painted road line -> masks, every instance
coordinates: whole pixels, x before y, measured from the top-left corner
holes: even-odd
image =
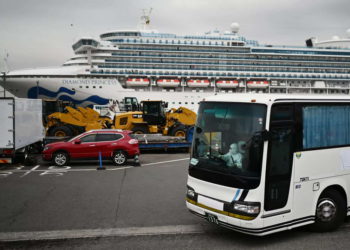
[[[173,160],[158,162],[145,164],[141,164],[141,166],[157,165],[165,163],[175,162],[180,161],[188,160],[191,158],[184,158],[180,159]]]
[[[12,173],[26,173],[30,171],[31,172],[49,172],[47,171],[56,172],[61,172],[59,169],[55,170],[41,169],[21,170],[17,170],[15,169],[10,172]],[[67,172],[81,172],[92,171],[96,171],[96,168],[90,168],[88,169],[82,168],[78,169],[62,169],[62,171]],[[115,171],[127,169],[129,168],[133,168],[133,166],[124,166],[126,167],[112,168],[108,169],[108,168],[105,170],[111,171]],[[0,170],[0,174],[2,173],[6,173],[9,171]]]
[[[13,174],[13,172],[7,171],[0,171],[0,178],[5,178],[12,174]]]
[[[25,171],[27,172],[21,176],[20,175],[21,178],[36,170],[36,169],[40,167],[40,165],[38,165],[34,167],[30,170],[29,171]]]
[[[112,168],[108,168],[108,167],[104,170],[107,171],[115,171],[122,170],[126,169],[133,168],[133,166],[124,166],[126,167]],[[69,172],[74,172],[89,171],[96,171],[96,168],[92,168],[94,169],[71,169],[67,171]]]
[[[97,229],[73,230],[47,231],[21,232],[8,232],[0,233],[0,242],[28,241],[45,240],[75,239],[86,238],[113,237],[145,236],[162,235],[187,234],[199,234],[207,232],[201,225],[195,225],[172,225],[168,226],[148,227],[139,227],[119,228]]]
[[[36,169],[40,167],[40,165],[39,165],[29,170],[16,169],[12,170],[12,173],[26,173],[23,175],[19,177],[23,177],[27,175],[32,172],[46,172],[51,171],[51,173],[58,172],[60,172],[61,171],[61,169],[58,168],[56,169],[46,169]],[[189,160],[191,158],[180,158],[182,159],[177,159],[173,160],[158,162],[143,164],[140,165],[142,166],[146,166],[159,165],[167,163]],[[96,169],[95,168],[87,169],[83,168],[79,169],[74,169],[70,168],[70,169],[65,168],[67,169],[62,168],[62,169],[63,172],[79,172],[96,171]],[[110,168],[106,168],[107,171],[115,171],[122,170],[126,169],[133,168],[133,166],[124,166],[126,167]],[[1,170],[0,172],[1,174]]]

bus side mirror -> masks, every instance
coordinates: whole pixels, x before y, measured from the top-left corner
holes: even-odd
[[[202,129],[200,127],[196,127],[196,132],[197,134],[201,134],[202,133]]]
[[[271,140],[271,132],[267,130],[263,130],[261,133],[262,139],[263,141],[267,141]]]
[[[254,143],[258,143],[258,144],[262,142],[269,141],[271,138],[271,133],[269,131],[265,130],[261,131],[259,131],[254,134],[253,137],[253,141]]]

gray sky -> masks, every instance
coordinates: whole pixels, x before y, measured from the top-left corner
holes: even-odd
[[[305,39],[314,36],[321,40],[329,39],[334,35],[345,37],[345,32],[350,26],[350,0],[206,0],[0,0],[0,67],[3,66],[3,59],[5,52],[9,54],[8,62],[10,70],[16,69],[37,67],[58,66],[64,63],[73,53],[71,46],[79,37],[86,36],[98,38],[100,34],[106,31],[130,28],[136,29],[143,9],[153,7],[151,18],[152,27],[161,32],[181,34],[201,34],[212,29],[227,30],[232,22],[237,22],[241,25],[240,34],[249,39],[258,40],[260,44],[288,45],[304,45]]]

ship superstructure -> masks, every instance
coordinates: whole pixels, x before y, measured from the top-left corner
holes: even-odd
[[[160,99],[169,102],[169,107],[185,106],[196,110],[199,101],[207,96],[217,93],[235,93],[250,92],[254,93],[343,94],[350,95],[350,58],[349,39],[344,39],[340,44],[339,39],[333,43],[318,43],[310,40],[307,46],[283,46],[261,45],[256,40],[248,40],[238,34],[239,25],[235,23],[231,24],[230,31],[221,32],[217,30],[201,35],[178,36],[174,34],[162,33],[149,28],[150,19],[144,18],[143,28],[136,30],[122,30],[106,32],[100,35],[100,39],[82,38],[73,44],[74,56],[58,68],[36,69],[11,71],[6,74],[6,81],[1,84],[13,94],[21,97],[40,98],[58,98],[66,100],[73,100],[82,105],[97,104],[106,104],[110,99],[119,100],[126,96],[136,97],[140,100],[149,99]]]

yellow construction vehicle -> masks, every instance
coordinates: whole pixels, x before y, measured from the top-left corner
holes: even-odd
[[[115,116],[113,124],[113,127],[117,129],[130,130],[137,134],[156,133],[160,133],[164,135],[179,136],[186,136],[186,133],[189,127],[194,126],[196,118],[196,114],[192,111],[184,107],[181,107],[177,109],[173,108],[165,113],[165,109],[167,108],[167,103],[160,101],[141,101],[141,111],[129,112],[123,113]]]
[[[70,101],[66,101],[53,99],[43,99],[42,104],[43,104],[42,108],[43,120],[44,126],[46,126],[47,120],[49,115],[56,112],[64,112],[65,108],[65,107],[69,106],[70,107],[75,107],[74,103]]]
[[[160,133],[164,135],[179,136],[186,136],[188,128],[195,124],[196,114],[192,111],[184,107],[181,107],[177,109],[173,108],[165,113],[167,103],[160,101],[149,101],[141,101],[141,111],[134,111],[117,114],[115,115],[113,121],[111,118],[104,116],[100,116],[98,112],[90,108],[85,108],[79,107],[76,109],[68,106],[65,108],[65,112],[57,112],[47,116],[47,122],[46,127],[48,136],[73,136],[92,129],[99,129],[112,128],[117,129],[130,130],[137,134]]]
[[[101,117],[98,112],[90,108],[77,107],[77,109],[67,106],[65,108],[65,112],[57,112],[50,114],[47,118],[46,128],[47,130],[47,135],[52,136],[64,137],[67,136],[73,136],[84,132],[89,130],[96,129],[110,128],[112,124],[112,120],[108,117]]]

